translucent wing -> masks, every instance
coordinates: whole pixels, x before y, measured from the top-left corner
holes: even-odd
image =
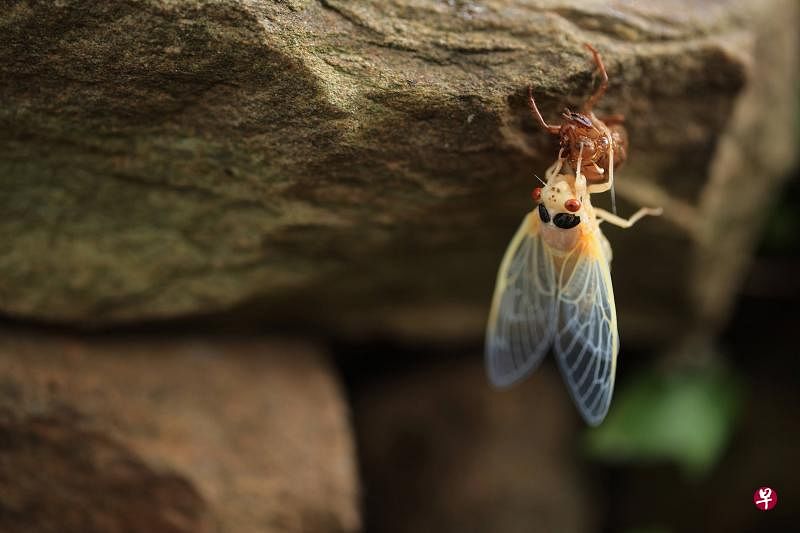
[[[533,211],[526,216],[506,251],[498,274],[486,336],[486,358],[487,370],[491,383],[500,387],[508,386],[530,374],[537,367],[551,345],[555,333],[556,285],[553,259],[539,232],[539,220]]]
[[[617,353],[619,348],[615,307],[608,260],[601,243],[602,235],[598,233],[585,233],[576,247],[565,259],[560,267],[558,301],[558,327],[555,338],[554,349],[562,374],[574,401],[587,423],[596,426],[605,418],[612,397]]]

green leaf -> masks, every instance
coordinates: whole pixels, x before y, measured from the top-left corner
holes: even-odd
[[[608,417],[600,427],[587,431],[587,451],[593,457],[607,461],[630,462],[675,461],[689,476],[698,476],[707,472],[719,459],[729,439],[740,404],[741,388],[732,375],[713,369],[663,375],[652,373],[640,375],[628,386],[618,392]]]

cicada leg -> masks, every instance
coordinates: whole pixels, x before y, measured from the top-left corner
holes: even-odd
[[[538,121],[542,128],[552,134],[557,135],[560,133],[560,126],[549,125],[544,119],[539,110],[535,102],[532,91],[532,88],[529,84],[528,88],[529,98],[529,106],[534,117]]]
[[[565,159],[563,156],[563,147],[559,152],[557,160],[545,171],[545,178],[548,183],[552,177],[559,174],[563,166]]]
[[[604,94],[608,88],[609,80],[607,72],[600,56],[597,50],[591,45],[585,42],[585,46],[592,54],[598,70],[601,76],[601,82],[594,94],[585,102],[583,109],[584,113],[590,114],[594,106]]]
[[[599,120],[606,124],[607,126],[611,126],[624,124],[625,120],[625,115],[617,113],[609,115],[600,117],[599,116]]]
[[[601,208],[594,208],[597,218],[601,220],[622,228],[629,228],[634,225],[637,221],[646,216],[660,216],[663,212],[663,208],[652,208],[642,207],[633,215],[627,219],[620,217]]]
[[[589,185],[588,191],[592,194],[605,192],[611,190],[612,198],[612,210],[616,213],[616,206],[614,190],[613,188],[614,184],[614,156],[613,145],[609,143],[607,158],[609,164],[608,173],[608,180],[601,183],[593,184]]]

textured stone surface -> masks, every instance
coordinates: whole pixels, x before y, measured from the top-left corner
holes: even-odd
[[[638,202],[663,202],[668,214],[627,232],[611,230],[621,325],[628,338],[668,339],[692,314],[673,312],[697,300],[690,292],[696,240],[683,225],[706,208],[708,169],[743,86],[769,82],[774,90],[755,92],[749,109],[758,124],[763,109],[786,118],[796,101],[790,79],[795,73],[793,47],[756,46],[764,35],[781,43],[794,40],[797,9],[793,2],[777,0],[755,7],[746,2],[713,2],[700,7],[678,0],[645,6],[638,2],[503,1],[273,2],[250,0],[116,0],[94,2],[11,1],[0,13],[0,310],[8,315],[83,324],[104,324],[215,313],[241,306],[242,315],[287,322],[314,321],[343,330],[457,336],[480,335],[500,254],[528,206],[533,172],[541,172],[554,156],[554,146],[530,118],[523,95],[532,83],[547,118],[583,99],[592,88],[591,65],[581,43],[589,41],[602,51],[613,81],[602,109],[627,114],[632,147],[628,166],[618,175],[619,193]],[[793,131],[781,125],[773,137],[762,127],[742,131],[739,141],[769,143],[769,153],[754,148],[748,167],[768,169],[750,206],[758,217],[793,155]],[[722,277],[715,294],[731,295],[739,281],[736,272]],[[710,235],[739,231],[716,214]],[[767,74],[753,68],[754,50],[766,53]],[[733,239],[736,253],[747,258],[749,238]],[[707,257],[723,264],[730,252],[716,253],[714,238]],[[621,202],[623,215],[636,204]]]
[[[36,338],[31,334],[3,334],[0,338],[0,531],[11,533],[94,533],[139,532],[162,533],[348,532],[359,530],[357,483],[348,417],[337,383],[321,355],[306,346],[295,344],[193,339],[170,341],[133,337],[125,340],[81,339],[69,337]]]
[[[380,382],[356,395],[355,410],[365,489],[368,530],[382,533],[407,532],[427,533],[444,532],[498,533],[531,532],[580,532],[592,530],[597,522],[597,507],[603,504],[603,495],[592,495],[581,472],[582,461],[575,443],[579,421],[556,370],[547,365],[524,384],[502,393],[488,388],[479,356],[468,360],[444,364]]]

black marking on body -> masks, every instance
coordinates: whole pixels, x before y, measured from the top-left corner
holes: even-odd
[[[540,218],[543,223],[549,223],[550,221],[550,217],[549,213],[543,204],[540,203],[538,207],[539,214]]]
[[[562,229],[570,229],[576,227],[580,222],[580,216],[569,213],[558,213],[553,217],[553,221],[554,225]]]

